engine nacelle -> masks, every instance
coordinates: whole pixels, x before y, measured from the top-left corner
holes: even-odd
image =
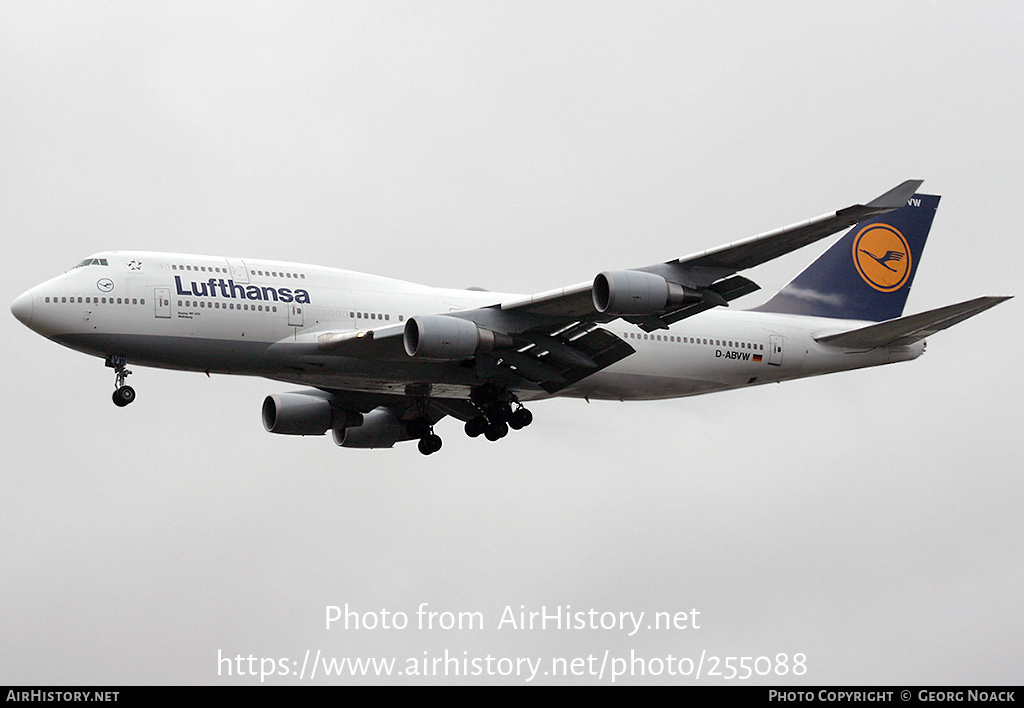
[[[703,300],[700,291],[667,281],[664,277],[642,271],[628,270],[622,271],[603,272],[595,277],[592,289],[593,303],[598,312],[611,315],[638,315],[655,314],[688,302]]]
[[[356,448],[390,448],[397,442],[411,439],[403,422],[389,408],[378,407],[363,416],[362,424],[357,426],[334,429],[332,434],[336,444],[343,447]]]
[[[342,428],[352,425],[358,425],[362,417],[359,413],[355,413],[334,407],[329,400],[329,394],[317,392],[272,394],[266,397],[262,409],[262,418],[265,429],[273,433],[295,435],[322,435],[330,428]]]
[[[467,358],[479,353],[486,353],[497,348],[510,347],[513,343],[511,337],[485,329],[470,320],[442,315],[418,315],[407,320],[403,336],[404,347],[408,356],[436,360],[455,360]]]

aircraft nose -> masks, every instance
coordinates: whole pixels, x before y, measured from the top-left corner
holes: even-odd
[[[11,312],[17,319],[27,326],[29,326],[32,320],[34,307],[31,289],[18,297],[11,305]]]

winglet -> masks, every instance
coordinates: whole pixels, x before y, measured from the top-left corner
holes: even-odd
[[[894,210],[902,207],[907,204],[908,200],[916,193],[919,187],[923,184],[923,180],[909,180],[881,195],[864,206],[875,209],[888,210]]]

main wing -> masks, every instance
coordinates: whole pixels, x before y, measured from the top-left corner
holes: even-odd
[[[923,182],[911,179],[871,201],[679,259],[639,268],[599,273],[592,281],[501,302],[489,306],[442,314],[416,315],[403,324],[359,332],[325,333],[318,336],[319,351],[363,358],[386,359],[414,358],[471,367],[479,379],[503,381],[512,386],[534,385],[552,394],[634,353],[632,346],[600,325],[621,318],[651,332],[758,290],[759,286],[737,273],[815,242],[870,217],[902,208]]]
[[[502,310],[606,321],[622,316],[648,331],[666,328],[670,324],[759,289],[752,281],[734,275],[739,271],[767,262],[836,233],[865,219],[902,208],[922,184],[923,180],[908,180],[866,204],[852,206],[802,222],[678,259],[635,269],[600,274],[595,280],[502,303]],[[668,292],[673,284],[683,287],[682,293],[670,294],[663,305],[659,299],[645,299],[641,290],[657,286],[660,294],[661,283],[651,276],[658,276],[666,282]],[[625,299],[633,299],[632,306],[620,307],[624,311],[618,314],[608,312]],[[628,292],[615,292],[618,285],[635,286]]]

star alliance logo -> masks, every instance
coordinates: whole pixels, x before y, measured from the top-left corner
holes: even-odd
[[[133,259],[127,263],[130,270],[137,271],[141,270],[142,265],[140,261]]]

